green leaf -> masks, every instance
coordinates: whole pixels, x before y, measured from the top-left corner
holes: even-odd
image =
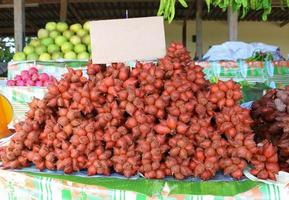
[[[243,6],[242,10],[242,14],[241,18],[244,18],[248,12],[248,8],[247,8]]]
[[[158,16],[162,16],[164,13],[164,11],[166,4],[167,1],[165,0],[160,0],[160,4],[159,9],[157,13]]]
[[[170,13],[168,18],[168,22],[171,23],[173,21],[175,14],[175,0],[172,0],[171,4],[172,4],[170,8]]]
[[[210,8],[211,0],[206,0],[206,2],[208,9],[208,13],[210,10]]]
[[[227,9],[230,4],[230,0],[223,0],[223,3],[219,4],[219,6],[223,11],[227,10]]]
[[[216,181],[203,181],[199,182],[179,181],[167,181],[168,185],[170,189],[170,194],[185,194],[202,195],[206,195],[227,196],[233,196],[239,193],[241,193],[253,188],[259,185],[261,183],[250,181],[252,180],[245,180],[243,181],[235,181],[231,182],[221,181],[214,182]]]
[[[11,59],[12,61],[13,54],[14,53],[10,51],[11,47],[11,46],[15,46],[13,44],[11,45],[10,41],[5,40],[5,38],[0,38],[0,62],[3,62],[8,63]]]
[[[255,0],[257,1],[256,6],[256,10],[259,10],[263,8],[263,4],[262,0]]]
[[[193,181],[160,180],[146,179],[140,178],[135,180],[127,179],[123,179],[107,177],[82,177],[70,175],[61,175],[41,173],[26,172],[26,174],[34,178],[44,177],[62,180],[70,181],[75,183],[79,183],[87,185],[91,185],[100,186],[107,188],[111,190],[123,190],[132,191],[150,196],[158,194],[161,194],[166,183],[170,189],[170,194],[201,195],[229,196],[233,196],[243,192],[245,192],[257,186],[264,184],[264,183],[252,181],[247,179],[238,181],[203,181],[197,182]],[[71,189],[73,190],[73,186]]]
[[[247,0],[242,0],[241,5],[242,3],[242,6],[246,9],[248,9],[248,4]]]
[[[266,9],[265,9],[262,15],[262,20],[265,21],[267,20],[268,16],[271,12],[271,7],[270,7]]]
[[[232,3],[232,8],[234,12],[237,12],[239,10],[240,6],[240,4],[239,4],[234,1]]]
[[[164,14],[164,18],[167,19],[168,19],[170,11],[171,1],[173,0],[166,0],[166,2]]]
[[[220,6],[218,5],[220,4],[222,0],[214,0],[212,3],[212,5],[216,6]]]
[[[181,5],[186,8],[188,7],[187,2],[186,4],[186,0],[178,0]]]
[[[250,6],[254,11],[256,8],[256,0],[250,0]]]

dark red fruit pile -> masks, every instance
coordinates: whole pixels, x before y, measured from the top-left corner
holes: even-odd
[[[194,65],[186,49],[181,44],[171,43],[166,57],[158,60],[157,64],[149,63],[139,63],[132,69],[122,63],[114,63],[106,67],[89,63],[87,67],[88,78],[84,77],[81,71],[69,69],[69,73],[65,74],[60,81],[56,81],[48,87],[48,92],[44,99],[31,102],[27,118],[16,126],[16,133],[2,155],[3,165],[7,168],[18,168],[29,166],[32,162],[39,169],[62,170],[66,173],[87,169],[88,175],[101,174],[108,175],[114,171],[129,177],[141,172],[146,178],[156,178],[160,179],[166,176],[173,176],[178,179],[183,179],[189,176],[197,176],[204,180],[211,179],[219,169],[239,180],[243,174],[243,170],[252,159],[257,150],[251,128],[252,120],[247,109],[240,108],[238,101],[242,98],[240,87],[231,80],[227,82],[220,81],[216,84],[210,84],[205,78],[201,67]]]
[[[259,141],[266,139],[272,142],[275,147],[277,148],[279,164],[282,170],[289,172],[289,87],[282,89],[274,89],[267,92],[267,94],[253,104],[251,114],[255,121],[255,127],[256,139]]]

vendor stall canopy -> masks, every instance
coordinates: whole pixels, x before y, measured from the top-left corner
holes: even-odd
[[[70,24],[78,22],[84,22],[88,20],[113,19],[116,18],[125,18],[128,12],[128,17],[136,17],[155,16],[159,8],[160,0],[69,0],[67,6],[67,17],[66,21]],[[60,2],[65,0],[25,0],[25,27],[26,35],[35,35],[38,29],[44,26],[47,21],[59,21],[60,15]],[[13,12],[13,0],[0,0],[0,36],[13,36],[14,31]],[[286,25],[289,21],[289,11],[288,7],[282,8],[281,1],[279,0],[272,0],[272,7],[271,14],[268,16],[267,21],[273,21],[280,22],[280,25]],[[196,0],[190,0],[189,7],[185,9],[178,1],[176,4],[175,20],[194,19],[196,15]],[[211,6],[209,13],[206,3],[203,3],[203,9],[202,16],[203,20],[220,20],[227,21],[227,12],[225,12],[220,8]],[[262,15],[264,11],[262,10],[255,11],[249,10],[245,17],[239,20],[248,21],[262,21]]]

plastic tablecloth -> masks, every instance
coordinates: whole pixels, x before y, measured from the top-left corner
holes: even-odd
[[[275,199],[288,200],[289,195],[289,191],[288,187],[279,187],[275,185],[256,182],[247,180],[239,186],[243,187],[245,183],[248,187],[246,191],[233,195],[205,195],[205,193],[211,194],[220,192],[221,188],[212,186],[204,190],[201,185],[209,182],[198,183],[169,181],[151,180],[142,179],[140,180],[124,180],[109,178],[90,178],[80,177],[76,178],[72,176],[49,176],[42,174],[15,172],[14,171],[0,170],[0,188],[1,200],[29,200],[34,199],[40,200],[44,199],[51,200],[69,200],[73,199],[82,200],[92,200],[109,199],[120,200],[124,199],[135,200],[183,200],[202,200],[200,199],[217,200],[263,199],[270,200]]]

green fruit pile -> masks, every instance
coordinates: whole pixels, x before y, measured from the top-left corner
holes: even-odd
[[[40,29],[37,34],[37,38],[32,40],[28,45],[24,47],[23,52],[16,52],[13,57],[13,61],[32,60],[47,61],[51,60],[66,59],[78,59],[85,60],[90,58],[91,50],[91,46],[89,26],[89,22],[85,22],[82,26],[80,23],[73,24],[70,26],[64,22],[48,22],[45,26],[45,28]]]

